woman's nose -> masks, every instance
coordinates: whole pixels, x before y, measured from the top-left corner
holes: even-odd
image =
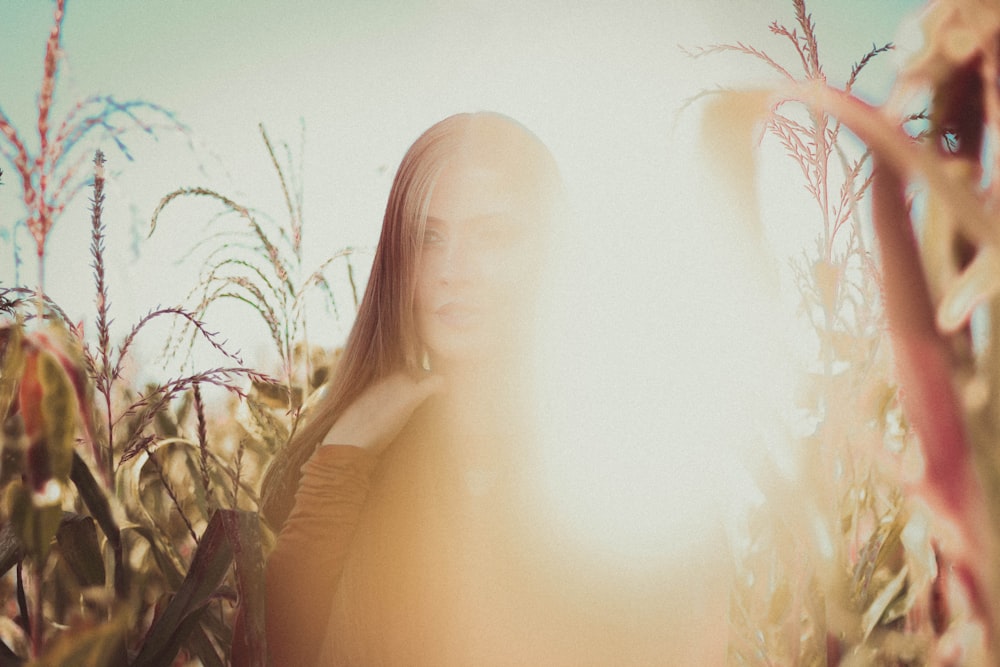
[[[448,283],[459,283],[468,281],[472,276],[473,271],[472,260],[466,244],[459,240],[452,240],[447,245],[440,276],[442,281]]]

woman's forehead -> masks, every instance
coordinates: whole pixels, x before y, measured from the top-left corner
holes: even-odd
[[[533,199],[532,188],[519,171],[481,159],[467,159],[463,157],[449,162],[438,176],[431,196],[428,215],[440,219],[478,217],[501,214],[513,208],[519,208]]]

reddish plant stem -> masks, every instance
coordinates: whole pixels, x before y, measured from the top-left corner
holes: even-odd
[[[114,469],[114,425],[112,409],[112,386],[116,374],[111,362],[110,337],[109,300],[104,267],[104,227],[102,218],[104,198],[104,155],[99,149],[94,156],[95,173],[93,186],[91,250],[94,270],[97,312],[97,320],[96,325],[101,366],[100,370],[95,379],[98,391],[103,395],[105,402],[107,441],[106,460],[102,463],[101,458],[102,454],[96,444],[94,450],[96,462],[108,487],[113,489]]]
[[[982,521],[986,514],[985,498],[975,470],[962,409],[951,373],[953,359],[947,341],[936,329],[934,310],[906,202],[903,178],[875,151],[874,155],[873,196],[873,222],[882,261],[883,291],[887,322],[892,341],[903,409],[919,437],[925,460],[925,471],[921,491],[937,510],[957,528],[961,543],[952,547],[952,561],[954,570],[967,592],[971,606],[989,633],[993,633],[995,616],[990,604],[990,577],[982,568],[985,542],[979,531],[988,524]]]
[[[837,117],[869,147],[873,156],[873,223],[882,262],[883,296],[904,413],[919,436],[925,459],[925,475],[919,491],[956,530],[959,543],[948,546],[948,560],[966,591],[973,611],[987,631],[989,646],[998,636],[998,619],[992,608],[995,577],[991,573],[992,542],[985,495],[974,466],[963,412],[952,376],[953,358],[948,342],[936,328],[935,313],[905,197],[906,182],[917,177],[953,211],[961,211],[964,231],[972,243],[997,243],[1000,236],[971,185],[946,171],[939,153],[920,149],[902,129],[878,109],[848,94],[818,83],[795,88],[791,97],[819,107]]]
[[[921,440],[926,460],[925,484],[954,518],[966,517],[971,508],[976,481],[972,468],[963,415],[951,376],[952,360],[948,345],[936,328],[934,310],[905,200],[903,180],[875,154],[873,189],[873,224],[879,244],[883,276],[883,290],[887,321],[895,355],[903,405]]]
[[[889,333],[893,343],[904,411],[920,437],[926,459],[925,491],[961,529],[968,548],[977,545],[974,519],[982,515],[983,499],[972,465],[963,414],[951,375],[952,359],[948,343],[936,328],[934,307],[924,272],[905,197],[906,178],[919,175],[957,210],[969,211],[969,219],[976,217],[978,201],[969,201],[970,194],[951,182],[930,156],[916,148],[902,130],[883,117],[878,109],[830,87],[813,85],[798,88],[803,100],[835,115],[872,149],[873,158],[873,223],[882,263],[883,294]]]

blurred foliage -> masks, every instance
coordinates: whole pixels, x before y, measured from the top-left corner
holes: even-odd
[[[110,98],[91,98],[75,106],[64,123],[49,134],[48,113],[56,87],[64,3],[58,0],[46,54],[39,117],[40,154],[30,156],[17,131],[0,111],[1,155],[13,165],[43,267],[46,236],[72,196],[89,182],[93,190],[91,243],[97,310],[93,341],[84,341],[82,324],[75,324],[40,288],[0,287],[0,538],[0,596],[5,608],[0,620],[0,665],[228,665],[237,608],[251,664],[266,664],[263,625],[263,564],[272,535],[256,513],[258,476],[272,451],[286,440],[290,431],[287,399],[276,409],[272,393],[287,397],[292,388],[248,367],[209,331],[196,313],[180,307],[156,308],[136,322],[117,346],[111,342],[109,286],[105,282],[104,233],[104,155],[96,152],[92,181],[82,176],[81,161],[64,162],[92,129],[102,129],[127,156],[117,116],[151,131],[135,114],[142,108],[173,117],[147,102],[121,104]],[[225,365],[138,387],[127,370],[133,343],[150,322],[163,318],[179,320],[227,361]],[[201,396],[203,387],[217,386],[251,406],[246,429],[230,416],[220,420]]]
[[[793,0],[794,28],[773,22],[770,31],[793,47],[801,75],[761,49],[741,43],[710,46],[693,52],[694,57],[731,52],[760,60],[779,76],[770,90],[722,91],[707,95],[706,133],[733,126],[744,132],[725,148],[746,154],[734,186],[748,192],[754,188],[753,135],[760,126],[799,166],[822,221],[814,250],[793,261],[793,276],[802,300],[801,312],[815,334],[817,355],[801,392],[805,435],[792,440],[789,465],[775,457],[757,471],[764,502],[750,513],[742,537],[733,543],[738,568],[731,599],[730,662],[739,665],[995,665],[1000,595],[995,562],[1000,480],[997,454],[1000,332],[995,325],[1000,287],[995,219],[1000,128],[997,45],[1000,41],[1000,9],[989,3],[938,0],[925,12],[925,49],[900,73],[889,101],[878,109],[853,96],[852,86],[867,63],[892,46],[874,47],[855,65],[841,88],[830,84],[819,58],[816,28],[803,0]],[[863,142],[860,154],[843,137],[845,127]],[[872,219],[858,204],[870,194]],[[916,100],[930,108],[903,111]]]
[[[13,573],[14,623],[2,627],[0,652],[10,653],[11,664],[70,665],[165,665],[183,655],[204,665],[226,665],[236,605],[242,605],[248,641],[263,664],[262,571],[269,533],[256,514],[256,476],[261,463],[244,450],[267,452],[273,443],[265,446],[231,420],[208,421],[199,387],[212,384],[244,396],[243,384],[270,384],[268,377],[241,366],[217,368],[136,390],[128,385],[111,350],[90,348],[56,311],[20,288],[1,289],[5,306],[0,328],[0,414],[3,418],[3,457],[0,479],[4,494],[0,540],[0,570]],[[180,308],[153,312],[194,319]],[[119,356],[128,353],[127,341],[118,350]],[[129,334],[132,340],[148,317]]]
[[[995,566],[1000,509],[1000,358],[1000,239],[994,221],[1000,179],[1000,91],[998,85],[1000,10],[984,2],[937,0],[925,17],[925,49],[901,72],[892,99],[880,109],[852,97],[852,87],[868,62],[892,46],[874,46],[834,89],[819,58],[817,30],[803,0],[793,0],[794,28],[775,22],[770,31],[794,50],[795,69],[752,45],[715,45],[693,52],[695,56],[735,53],[762,61],[781,82],[768,91],[719,91],[707,97],[706,122],[734,186],[753,200],[754,133],[761,127],[798,165],[820,221],[816,245],[791,261],[791,274],[818,352],[802,383],[799,435],[792,442],[791,460],[767,459],[755,472],[765,501],[751,511],[733,549],[737,564],[730,609],[730,662],[737,665],[995,665],[1000,583]],[[250,659],[265,665],[262,570],[272,535],[256,514],[259,477],[272,454],[294,434],[300,409],[336,363],[336,354],[309,345],[305,295],[317,289],[336,313],[326,269],[342,257],[354,288],[348,248],[308,271],[303,267],[301,195],[291,165],[283,166],[263,127],[262,136],[288,207],[284,226],[212,189],[184,187],[164,196],[152,220],[179,197],[204,197],[221,204],[211,249],[192,295],[196,306],[157,308],[139,320],[116,347],[110,339],[110,297],[104,278],[103,155],[94,160],[91,245],[98,319],[93,342],[40,289],[0,288],[0,574],[0,665],[226,665],[238,609]],[[14,169],[40,257],[53,222],[83,183],[79,164],[62,161],[91,128],[103,127],[123,149],[113,115],[136,120],[132,108],[101,97],[79,105],[53,136],[46,120],[55,87],[63,4],[59,1],[46,55],[38,122],[43,152],[33,157],[0,111],[0,153]],[[182,326],[181,339],[206,341],[226,365],[139,387],[124,363],[149,321],[171,318]],[[282,363],[278,381],[246,366],[202,323],[208,308],[221,299],[236,299],[263,318]],[[897,280],[891,273],[895,260],[909,258],[900,222],[919,249],[920,280]],[[874,176],[872,162],[883,164],[906,188],[906,201]],[[211,406],[201,395],[207,385],[224,388],[232,400]],[[917,329],[918,317],[925,305],[933,320],[928,330]],[[900,111],[914,99],[929,101],[928,110]],[[861,151],[845,138],[847,127],[865,144]],[[957,425],[944,408],[955,403],[962,417]],[[876,199],[870,222],[864,200]]]

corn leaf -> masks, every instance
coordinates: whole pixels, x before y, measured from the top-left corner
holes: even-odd
[[[24,558],[24,549],[17,535],[16,530],[12,522],[7,521],[0,528],[0,576],[6,574],[16,563]]]
[[[59,526],[62,515],[60,505],[35,505],[32,492],[21,483],[16,481],[8,487],[6,494],[6,504],[15,533],[28,554],[39,564],[43,563],[47,557],[54,537]]]
[[[250,534],[256,519],[243,516],[248,513],[232,510],[218,510],[212,517],[203,534],[188,573],[172,598],[150,629],[132,667],[152,667],[170,663],[198,626],[207,604],[215,595],[234,561],[234,551],[240,552],[251,547],[251,538],[256,537],[259,546],[259,535]]]
[[[72,465],[70,475],[80,497],[108,540],[114,554],[115,564],[115,579],[114,584],[116,596],[123,598],[129,593],[128,570],[125,566],[124,561],[120,530],[114,518],[107,498],[94,477],[90,469],[77,452],[73,452]]]
[[[226,525],[230,540],[234,547],[235,568],[240,603],[243,613],[243,638],[234,637],[233,641],[245,641],[251,661],[249,667],[265,667],[266,661],[264,582],[264,531],[258,514],[249,512],[237,512],[233,521],[228,521]]]
[[[759,238],[762,233],[757,194],[757,189],[755,149],[765,124],[768,120],[775,93],[769,90],[748,90],[744,91],[720,91],[706,104],[702,129],[702,143],[710,157],[714,166],[729,185],[735,196],[735,210],[739,211],[749,223],[754,239]]]
[[[0,667],[21,667],[26,662],[15,653],[4,643],[0,641]]]
[[[63,518],[57,531],[56,538],[61,555],[81,586],[86,587],[105,585],[105,575],[101,550],[97,537],[96,523],[92,517],[72,514]]]
[[[38,661],[31,663],[31,667],[114,667],[126,664],[126,649],[125,642],[126,634],[132,618],[127,608],[123,607],[114,612],[110,619],[95,626],[69,630],[60,634],[55,642]]]
[[[0,363],[0,424],[4,421],[9,411],[15,395],[18,381],[23,370],[24,362],[24,353],[22,345],[23,337],[21,326],[13,325],[0,329],[0,339],[3,343],[2,350],[3,357]]]

